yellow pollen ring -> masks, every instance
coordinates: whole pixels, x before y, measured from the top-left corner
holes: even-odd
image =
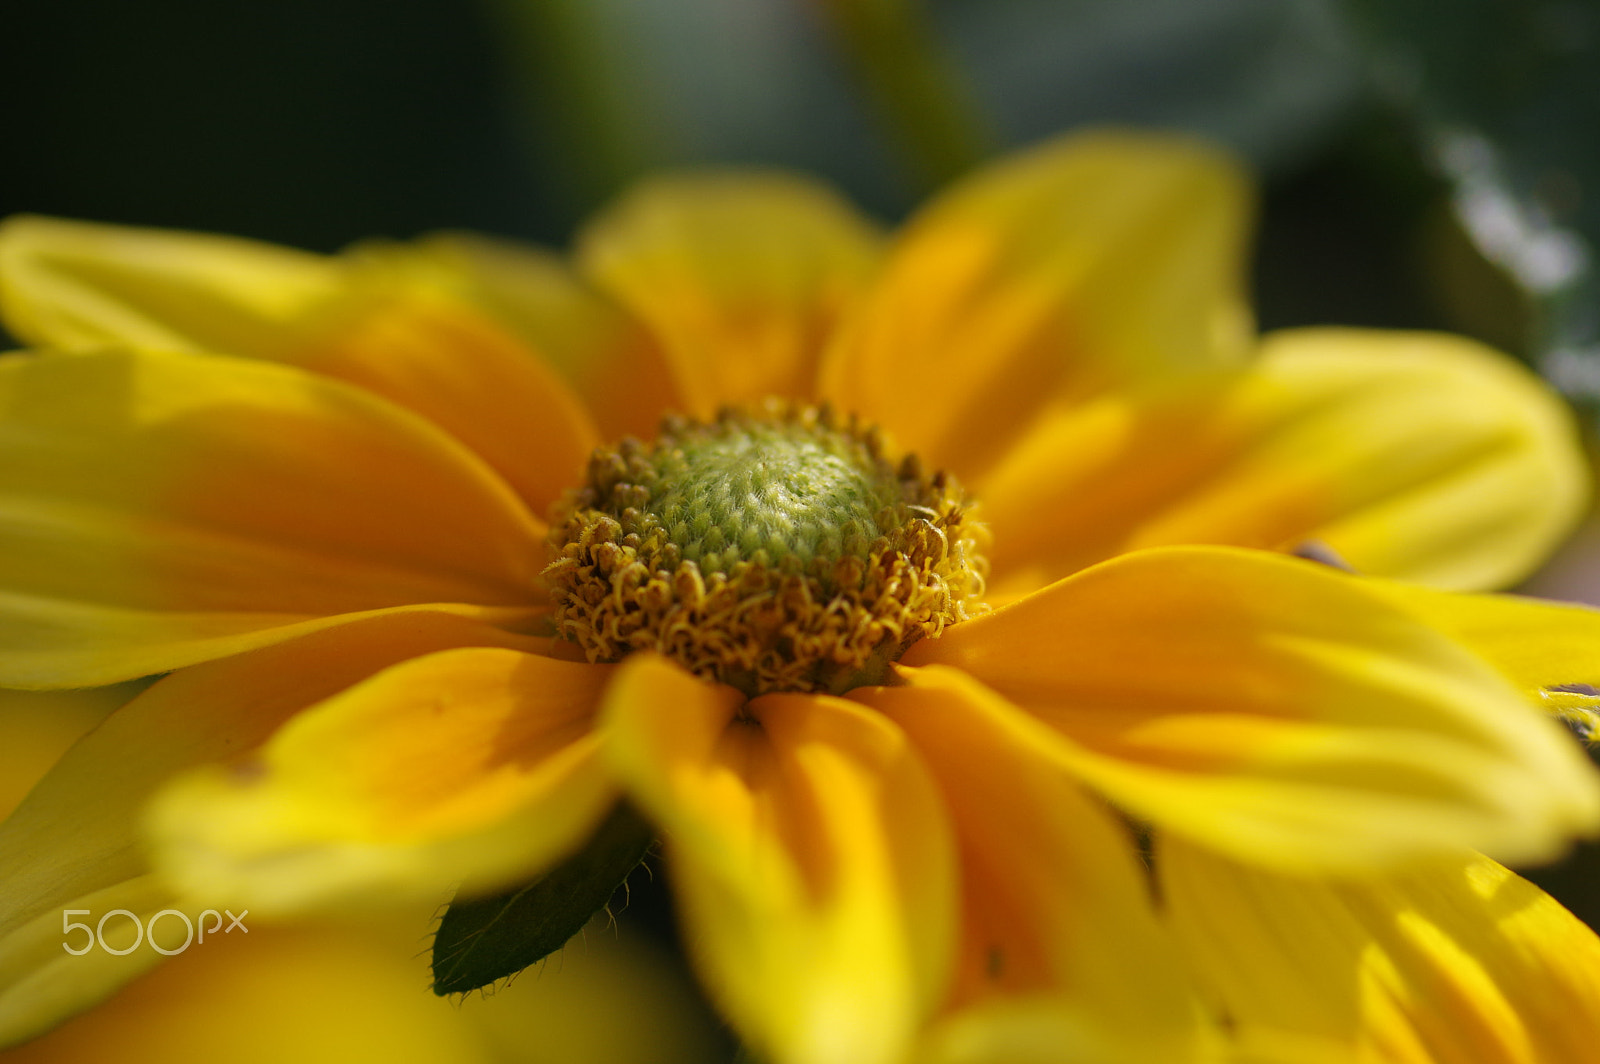
[[[544,573],[556,603],[555,626],[562,637],[581,645],[590,661],[615,661],[636,650],[658,650],[703,677],[736,686],[751,696],[772,691],[841,691],[886,680],[889,664],[916,640],[981,611],[986,564],[980,550],[987,537],[953,479],[942,473],[924,476],[914,455],[891,461],[878,431],[851,418],[840,423],[829,408],[769,401],[756,411],[725,410],[709,423],[669,417],[652,444],[629,439],[593,453],[586,484],[557,503],[552,518],[552,558]]]

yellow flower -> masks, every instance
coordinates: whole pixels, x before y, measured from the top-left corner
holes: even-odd
[[[225,239],[17,218],[0,233],[0,304],[11,332],[46,352],[0,361],[0,684],[79,687],[174,670],[76,746],[0,831],[0,1039],[24,1038],[104,995],[153,958],[61,957],[58,913],[227,900],[271,920],[321,908],[510,888],[577,850],[622,797],[662,831],[689,944],[709,991],[754,1048],[775,1061],[1188,1060],[1230,1051],[1211,1017],[1228,1015],[1236,1050],[1286,1060],[1380,1051],[1446,1061],[1455,1018],[1506,1033],[1504,1060],[1548,1060],[1600,1022],[1592,935],[1531,888],[1469,852],[1543,860],[1600,824],[1600,784],[1561,726],[1530,708],[1548,688],[1600,680],[1592,613],[1457,593],[1508,584],[1533,567],[1582,509],[1586,476],[1565,409],[1522,369],[1464,339],[1309,329],[1253,340],[1239,284],[1247,190],[1230,162],[1185,141],[1103,132],[1057,141],[959,182],[889,241],[824,188],[777,174],[700,175],[647,182],[583,231],[572,267],[544,253],[453,235],[326,258]],[[1285,926],[1305,940],[1280,958],[1227,952]],[[1107,802],[1155,839],[1158,907],[1130,833]],[[1333,551],[1367,578],[1283,554]],[[1492,970],[1507,955],[1539,978]]]

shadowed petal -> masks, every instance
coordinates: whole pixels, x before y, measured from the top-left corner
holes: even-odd
[[[426,269],[433,280],[507,329],[568,380],[608,441],[630,434],[646,440],[654,435],[664,411],[686,409],[663,351],[649,331],[577,276],[562,255],[535,246],[471,233],[448,232],[430,235],[412,243],[359,248],[364,253],[403,259],[411,269]]]
[[[352,298],[352,305],[318,337],[285,359],[303,368],[352,383],[429,419],[469,448],[514,487],[533,513],[542,516],[563,491],[579,481],[589,454],[601,441],[587,411],[556,372],[514,337],[464,305],[425,291],[378,292]]]
[[[0,770],[0,823],[9,815],[36,784],[72,745],[119,707],[143,691],[149,685],[138,681],[99,688],[46,691],[0,690]]]

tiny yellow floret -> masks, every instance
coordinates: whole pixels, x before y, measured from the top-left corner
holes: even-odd
[[[852,417],[841,422],[829,408],[772,401],[756,410],[726,409],[708,424],[669,416],[652,444],[629,438],[594,452],[586,484],[557,504],[552,522],[552,563],[544,570],[557,605],[555,623],[560,636],[580,644],[591,661],[613,661],[646,648],[668,655],[697,674],[757,694],[773,691],[841,691],[885,680],[888,665],[914,641],[983,610],[985,532],[953,479],[941,472],[925,477],[914,454],[891,460],[879,432]]]

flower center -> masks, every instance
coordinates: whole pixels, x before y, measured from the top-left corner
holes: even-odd
[[[772,691],[840,691],[886,680],[889,664],[919,637],[937,637],[946,625],[980,612],[985,563],[978,550],[985,534],[953,480],[942,473],[924,476],[914,454],[892,462],[877,430],[851,418],[841,424],[829,408],[769,402],[757,411],[728,410],[709,423],[669,417],[652,444],[630,439],[594,452],[586,484],[557,504],[552,523],[553,562],[544,570],[556,603],[557,632],[580,645],[591,661],[615,661],[635,650],[652,649],[673,658],[697,674],[757,694]]]

